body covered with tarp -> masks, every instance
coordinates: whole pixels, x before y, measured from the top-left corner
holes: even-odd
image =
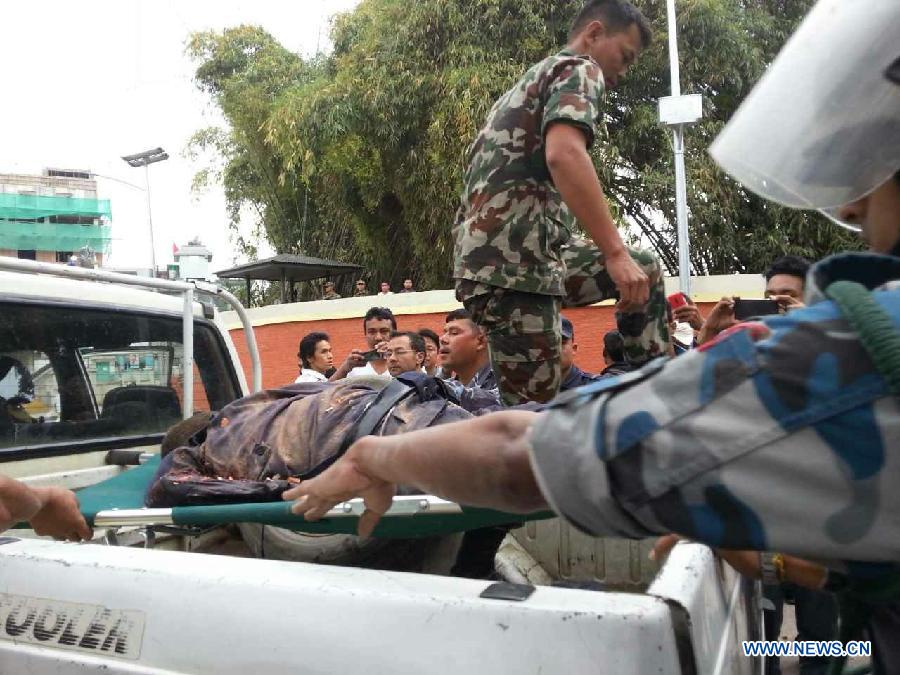
[[[385,383],[356,379],[338,383],[299,383],[262,391],[234,401],[206,421],[197,423],[201,428],[187,443],[166,454],[147,492],[145,504],[152,507],[276,500],[294,481],[311,477],[322,471],[344,452],[358,433],[361,420],[378,398]],[[377,435],[397,434],[471,417],[470,413],[447,399],[447,391],[431,378],[416,378],[406,393],[380,416],[370,433]]]

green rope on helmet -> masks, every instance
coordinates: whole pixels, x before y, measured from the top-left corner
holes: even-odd
[[[832,283],[826,290],[826,295],[836,303],[845,317],[858,334],[860,341],[872,359],[877,371],[884,377],[892,394],[900,397],[900,335],[889,315],[873,298],[871,292],[859,283],[843,280]]]

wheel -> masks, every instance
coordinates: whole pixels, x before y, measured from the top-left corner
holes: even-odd
[[[462,538],[461,534],[410,539],[397,539],[361,538],[355,535],[298,533],[284,528],[253,523],[243,523],[238,526],[245,542],[255,557],[261,558],[388,570],[441,574],[448,574],[455,560]]]

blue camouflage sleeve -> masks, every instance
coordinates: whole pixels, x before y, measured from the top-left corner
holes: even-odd
[[[554,508],[586,533],[638,537],[675,532],[716,547],[779,551],[809,558],[879,562],[900,560],[900,539],[896,535],[900,514],[900,406],[852,329],[831,301],[768,320],[771,336],[757,343],[743,330],[703,351],[694,351],[671,361],[657,360],[638,372],[592,384],[562,395],[532,428],[532,463],[542,490]],[[874,294],[900,328],[900,290]]]
[[[546,134],[549,125],[554,122],[563,122],[576,125],[586,134],[588,148],[592,145],[596,132],[596,127],[600,114],[600,106],[605,89],[602,71],[596,63],[583,57],[570,57],[562,60],[553,67],[545,91],[545,100],[542,123],[542,135]]]

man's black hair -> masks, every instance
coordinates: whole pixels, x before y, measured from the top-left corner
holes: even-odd
[[[448,313],[445,319],[445,324],[454,321],[465,320],[471,323],[474,331],[477,335],[482,332],[481,328],[474,320],[470,312],[464,308],[459,308]]]
[[[604,352],[613,362],[620,363],[625,361],[625,348],[623,336],[618,330],[608,331],[604,336]]]
[[[463,308],[459,308],[448,313],[445,319],[445,323],[458,320],[464,320],[473,321],[471,314],[469,311]]]
[[[775,260],[764,274],[766,281],[770,281],[774,276],[782,274],[798,277],[805,281],[807,273],[811,265],[810,261],[802,257],[793,255],[786,255]]]
[[[374,319],[383,320],[390,320],[393,331],[397,329],[397,322],[391,310],[384,307],[371,307],[364,316],[364,334],[366,330],[366,323],[370,320]]]
[[[321,332],[311,332],[303,337],[299,343],[298,356],[301,360],[303,367],[310,368],[310,361],[315,354],[317,344],[322,341],[330,341],[328,334]]]
[[[569,39],[573,38],[592,21],[601,20],[611,33],[621,32],[628,29],[630,25],[635,24],[639,32],[642,48],[646,49],[652,41],[652,30],[647,19],[636,7],[626,0],[589,0],[576,17],[569,32]]]
[[[440,346],[440,339],[436,332],[428,328],[423,328],[418,331],[418,333],[423,339],[427,339],[432,341],[435,345]]]
[[[161,456],[164,457],[175,449],[201,443],[205,438],[206,431],[209,427],[216,413],[201,411],[186,420],[182,420],[168,429],[161,444]]]
[[[413,331],[393,331],[391,334],[391,339],[401,337],[405,337],[409,338],[410,345],[413,351],[418,352],[425,353],[426,349],[424,339],[420,334]]]

